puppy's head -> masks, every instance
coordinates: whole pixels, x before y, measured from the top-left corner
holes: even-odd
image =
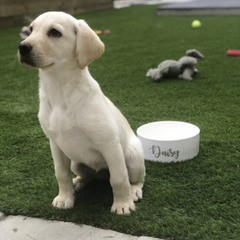
[[[30,27],[31,33],[19,46],[19,59],[22,63],[34,68],[42,69],[46,69],[56,65],[61,65],[68,63],[77,64],[79,68],[83,69],[97,58],[101,56],[104,51],[104,45],[94,31],[89,27],[85,21],[76,19],[68,14],[61,12],[48,12],[41,15],[31,23]]]

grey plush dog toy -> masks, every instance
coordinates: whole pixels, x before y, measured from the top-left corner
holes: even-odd
[[[194,73],[197,73],[198,71],[195,67],[198,61],[203,59],[204,57],[200,52],[195,49],[191,49],[186,52],[186,56],[185,56],[181,58],[177,61],[173,60],[166,60],[160,63],[157,68],[153,69],[149,69],[146,75],[146,76],[151,78],[155,81],[157,81],[164,77],[171,78],[179,78],[187,80],[192,80],[192,75],[193,77]]]

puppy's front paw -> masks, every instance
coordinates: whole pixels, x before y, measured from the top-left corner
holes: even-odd
[[[131,192],[133,201],[135,201],[135,202],[141,199],[142,199],[142,190],[143,184],[141,183],[137,183],[139,184],[135,184],[131,185]]]
[[[74,205],[74,196],[72,197],[64,198],[58,195],[59,196],[55,197],[52,203],[53,206],[60,209],[68,209],[73,207]]]
[[[73,184],[76,192],[80,191],[82,189],[86,186],[88,182],[87,181],[83,181],[83,179],[79,177],[77,177],[73,179]]]
[[[127,202],[123,202],[113,203],[111,210],[112,213],[121,214],[130,214],[131,211],[135,211],[135,205],[133,201],[131,200]]]

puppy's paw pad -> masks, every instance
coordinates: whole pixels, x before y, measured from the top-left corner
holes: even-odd
[[[138,184],[131,185],[131,193],[133,201],[137,201],[141,199],[142,199],[142,190],[143,184],[140,183]]]
[[[125,214],[129,214],[132,212],[130,211],[135,211],[135,205],[133,201],[128,201],[130,202],[122,203],[115,203],[112,205],[111,212],[114,213],[121,215]]]
[[[74,205],[74,197],[72,198],[64,198],[58,195],[59,196],[55,197],[52,203],[53,206],[60,209],[68,209],[73,207]]]

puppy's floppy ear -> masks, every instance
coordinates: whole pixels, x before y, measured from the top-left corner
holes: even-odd
[[[96,34],[88,25],[84,20],[78,20],[77,25],[77,41],[76,45],[77,59],[78,65],[80,69],[84,69],[87,66],[93,61],[102,55],[104,51],[104,44]]]

